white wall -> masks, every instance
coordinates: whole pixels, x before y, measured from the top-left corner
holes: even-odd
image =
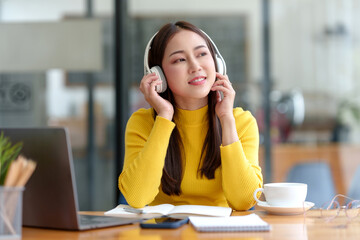
[[[84,14],[86,10],[86,4],[87,0],[2,0],[0,7],[0,21],[55,21],[61,19],[65,15],[75,15]],[[93,0],[93,9],[95,15],[111,15],[113,12],[113,0]]]
[[[360,1],[353,0],[272,0],[272,55],[274,79],[276,84],[276,88],[286,90],[296,87],[301,89],[306,92],[319,94],[330,95],[336,98],[341,98],[348,94],[359,90],[359,83],[360,71],[359,73],[360,47],[359,43],[360,37]],[[334,29],[339,22],[346,28],[347,35],[325,35],[325,27]]]
[[[61,19],[65,13],[69,13],[80,14],[84,13],[84,0],[57,0],[59,1],[35,0],[28,1],[26,0],[13,0],[9,1],[2,1],[1,10],[1,21],[55,21]]]

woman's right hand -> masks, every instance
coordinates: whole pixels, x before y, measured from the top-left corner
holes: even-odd
[[[140,90],[143,94],[144,95],[145,99],[154,109],[157,113],[157,115],[165,118],[171,121],[173,117],[174,111],[172,104],[167,100],[163,98],[156,92],[155,88],[157,85],[161,85],[161,82],[158,77],[155,73],[151,73],[146,75],[142,78],[142,79],[140,83]]]

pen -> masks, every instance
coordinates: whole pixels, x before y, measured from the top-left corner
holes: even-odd
[[[124,208],[124,211],[131,213],[142,214],[143,212],[143,210],[142,209],[128,208]]]

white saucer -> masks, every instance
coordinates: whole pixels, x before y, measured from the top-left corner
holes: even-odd
[[[275,207],[271,206],[266,203],[258,203],[257,206],[262,209],[267,211],[268,213],[278,215],[296,215],[301,214],[304,212],[304,208],[302,207]],[[306,211],[313,207],[315,204],[311,202],[306,202],[304,203],[305,211]]]

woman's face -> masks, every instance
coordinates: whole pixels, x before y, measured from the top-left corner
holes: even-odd
[[[209,49],[204,39],[196,33],[188,30],[179,30],[169,41],[165,49],[164,56],[162,62],[162,67],[169,87],[173,93],[177,107],[189,110],[194,110],[202,107],[207,104],[207,97],[214,82],[216,77],[215,72],[215,64]]]

